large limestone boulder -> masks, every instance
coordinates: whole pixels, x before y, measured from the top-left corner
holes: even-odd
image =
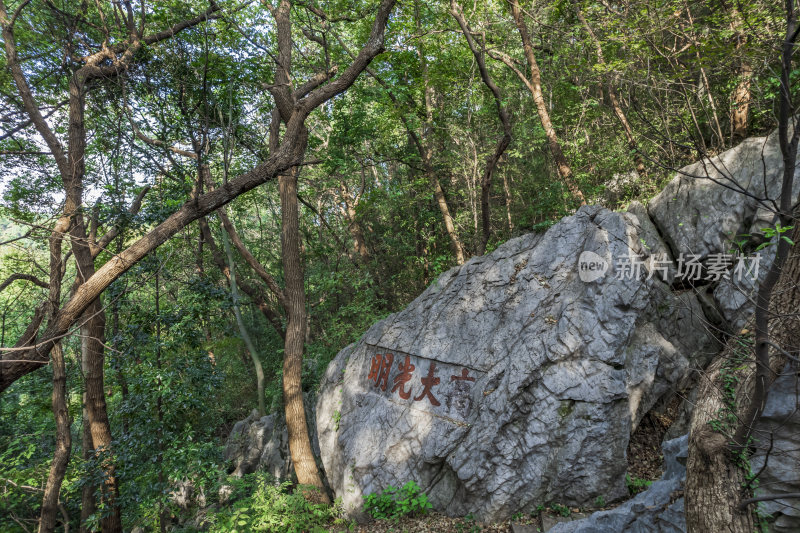
[[[717,156],[696,162],[679,170],[676,177],[648,205],[649,215],[674,253],[682,252],[696,254],[705,260],[710,254],[728,251],[744,236],[758,234],[763,228],[772,226],[771,200],[779,198],[783,172],[783,162],[777,134],[773,133],[767,137],[750,138]],[[800,181],[796,177],[793,199],[800,190]]]
[[[693,368],[702,367],[719,348],[705,328],[702,307],[692,292],[675,293],[660,278],[664,272],[630,272],[624,261],[647,260],[652,250],[663,246],[648,220],[640,220],[634,213],[615,213],[599,207],[585,207],[541,234],[515,238],[485,257],[478,257],[444,274],[403,311],[373,325],[358,342],[342,350],[328,368],[320,386],[316,417],[322,459],[329,483],[348,511],[360,509],[363,495],[414,480],[428,493],[436,509],[451,515],[473,513],[482,520],[501,519],[551,501],[573,505],[589,504],[599,495],[609,501],[625,497],[626,448],[632,428],[662,395],[685,384]]]

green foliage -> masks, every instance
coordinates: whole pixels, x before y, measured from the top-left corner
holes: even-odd
[[[442,185],[457,234],[471,256],[481,236],[480,177],[501,131],[494,98],[477,76],[472,56],[443,2],[400,3],[395,8],[387,32],[387,50],[370,64],[381,80],[363,74],[351,88],[312,113],[307,122],[310,139],[299,183],[301,231],[309,331],[303,359],[303,391],[313,394],[330,360],[376,321],[400,310],[456,262],[433,191],[433,177]],[[525,15],[535,34],[543,91],[555,131],[575,178],[591,204],[599,200],[614,177],[632,171],[635,153],[609,101],[612,84],[624,108],[648,172],[623,189],[618,203],[648,198],[669,179],[673,168],[731,147],[731,103],[743,63],[752,68],[749,134],[772,130],[779,91],[777,53],[784,30],[780,5],[754,0],[739,14],[725,5],[656,0],[612,11],[597,3],[560,1],[527,5]],[[167,495],[176,482],[188,480],[207,494],[215,494],[224,469],[219,442],[257,403],[253,369],[232,318],[227,282],[192,223],[114,283],[102,297],[107,314],[105,383],[125,530],[137,525],[158,530],[162,514],[178,514]],[[225,15],[140,49],[125,76],[98,79],[87,94],[84,219],[96,218],[100,235],[118,223],[121,236],[97,256],[98,268],[191,199],[198,162],[163,148],[201,146],[215,184],[253,169],[267,158],[266,138],[274,101],[266,87],[275,81],[275,25],[268,10],[257,2],[231,9],[232,3],[219,2]],[[63,207],[64,180],[27,119],[3,54],[0,58],[0,114],[3,118],[0,242],[23,237],[0,247],[0,281],[17,272],[48,279],[48,236]],[[554,165],[548,140],[530,93],[511,70],[489,56],[486,63],[512,119],[512,142],[496,170],[489,193],[491,233],[488,252],[517,234],[545,231],[577,207]],[[129,34],[99,12],[115,12],[111,2],[31,2],[22,10],[14,31],[24,71],[34,87],[34,96],[67,150],[65,106],[69,76],[97,42],[121,43]],[[0,514],[33,524],[40,510],[40,493],[19,487],[42,487],[54,449],[50,367],[45,365],[0,394]],[[355,52],[368,36],[375,2],[323,2],[327,23],[299,4],[292,10],[294,49],[292,80],[297,87],[329,65],[347,66],[351,59],[341,42]],[[217,530],[312,530],[332,521],[336,510],[306,504],[295,492],[248,479],[233,508],[212,512]],[[281,286],[281,217],[277,187],[271,181],[228,204],[229,213],[247,247]],[[60,497],[78,530],[81,487],[102,482],[103,454],[82,458],[80,338],[64,337],[73,451]],[[251,298],[243,298],[242,313],[266,374],[266,401],[272,411],[282,408],[282,339]],[[477,35],[491,35],[490,47],[525,65],[518,34],[505,2],[464,3],[465,14]],[[19,280],[0,293],[1,347],[15,344],[47,289]],[[416,484],[368,496],[365,504],[384,517],[426,512],[431,506]],[[146,8],[147,33],[158,31],[208,8],[204,0],[161,0]],[[710,425],[720,432],[731,430],[738,359],[722,372],[727,405]],[[236,268],[240,281],[252,284],[284,326],[286,315],[238,254]],[[578,4],[597,35],[605,62],[574,13]],[[131,201],[145,183],[152,187],[138,215],[127,213]],[[68,299],[77,272],[70,258],[60,299]],[[764,229],[768,241],[792,243],[784,227]],[[336,34],[319,57],[312,36],[331,35]],[[366,254],[353,251],[356,227],[362,232]],[[131,133],[131,121],[158,144],[149,144]],[[213,234],[219,237],[219,219],[207,217]],[[640,490],[645,480],[630,480],[629,489]],[[426,165],[416,142],[430,150]]]
[[[303,495],[303,486],[293,486],[288,482],[278,485],[273,485],[265,474],[253,474],[237,485],[238,492],[249,492],[248,496],[221,510],[210,514],[206,519],[209,531],[230,533],[256,531],[280,533],[311,533],[328,531],[333,524],[343,525],[347,523],[340,519],[341,511],[338,505],[329,505],[309,502]]]
[[[783,234],[794,228],[791,226],[784,227],[778,223],[775,228],[765,228],[761,230],[767,240],[767,241],[759,245],[756,249],[756,252],[772,244],[772,239],[777,235],[791,246],[795,244],[790,238],[790,237]]]
[[[631,496],[642,492],[648,488],[653,482],[653,481],[635,477],[630,476],[630,474],[626,474],[626,485]]]
[[[551,503],[550,510],[559,515],[563,517],[569,517],[571,514],[570,508],[565,505],[557,503]]]
[[[464,522],[460,522],[455,525],[456,531],[459,533],[479,533],[482,531],[482,527],[476,523],[474,516],[470,513],[463,518]]]
[[[378,493],[369,494],[364,497],[364,511],[375,519],[396,520],[401,517],[422,514],[426,514],[432,507],[426,495],[414,481],[409,481],[402,488],[398,489],[390,485]]]

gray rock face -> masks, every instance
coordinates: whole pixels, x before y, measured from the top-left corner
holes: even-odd
[[[767,198],[777,198],[780,192],[783,163],[777,136],[773,133],[767,137],[751,138],[713,158],[699,161],[680,169],[678,176],[669,183],[661,193],[651,200],[648,206],[649,215],[672,250],[695,254],[707,259],[709,254],[728,251],[739,235],[759,233],[762,228],[771,226],[771,215],[762,202]],[[795,179],[794,198],[800,188],[800,180]]]
[[[259,418],[254,410],[249,417],[236,423],[227,440],[223,456],[226,461],[230,461],[234,467],[233,474],[239,477],[260,470],[268,472],[278,480],[287,479],[292,471],[292,464],[288,444],[288,434],[284,421],[276,414],[272,414]]]
[[[550,529],[550,533],[637,533],[641,532],[682,533],[686,531],[684,512],[684,499],[682,495],[686,474],[685,466],[688,455],[688,436],[684,436],[665,442],[662,446],[665,464],[665,471],[661,479],[652,483],[650,487],[622,505],[611,510],[595,512],[585,519],[559,524]]]
[[[657,274],[649,278],[647,268],[633,276],[621,260],[647,257],[662,244],[648,220],[640,220],[635,213],[614,213],[599,207],[585,207],[540,235],[527,235],[508,242],[487,256],[478,257],[444,274],[403,311],[373,325],[358,342],[342,350],[328,368],[320,387],[316,418],[323,463],[330,484],[348,511],[359,509],[364,495],[414,479],[429,496],[436,509],[451,515],[475,514],[481,520],[503,519],[518,511],[532,511],[538,503],[553,501],[575,506],[590,503],[599,495],[610,501],[625,497],[626,448],[631,430],[663,393],[686,382],[692,367],[702,367],[719,347],[704,327],[701,305],[692,293],[673,293]]]
[[[711,254],[727,253],[738,248],[738,243],[749,240],[752,246],[755,236],[763,236],[760,230],[772,226],[772,214],[769,210],[771,200],[779,198],[783,169],[783,162],[777,135],[774,133],[767,137],[751,138],[713,158],[700,161],[680,169],[677,176],[648,205],[648,213],[675,257],[680,253],[697,255],[700,262],[706,263]],[[758,284],[753,281],[753,275],[720,280],[713,289],[713,295],[719,310],[731,330],[739,330],[754,312],[753,300]],[[757,278],[763,280],[774,256],[774,250],[768,247],[760,252]],[[797,168],[792,198],[796,198],[800,187]]]
[[[756,492],[756,496],[760,496],[793,493],[800,493],[800,383],[797,372],[797,368],[787,365],[782,374],[772,385],[763,414],[756,426],[755,438],[759,440],[757,451],[751,459],[751,469],[755,472],[762,472],[759,476],[759,488]],[[785,533],[800,531],[800,511],[797,498],[783,500],[773,500],[762,502],[759,507],[767,514],[772,515],[770,531]]]

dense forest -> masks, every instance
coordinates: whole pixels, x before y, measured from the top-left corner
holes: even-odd
[[[187,480],[215,506],[205,522],[212,530],[310,530],[332,524],[337,514],[325,495],[264,483],[263,477],[229,478],[221,448],[234,423],[251,413],[284,413],[298,486],[324,487],[308,435],[307,412],[329,361],[375,322],[405,307],[442,273],[519,235],[545,230],[586,203],[620,209],[633,200],[648,201],[684,165],[735,146],[747,137],[767,134],[778,126],[783,94],[790,105],[796,6],[756,0],[488,1],[292,0],[0,0],[3,50],[0,54],[0,392],[0,531],[174,530],[179,522],[171,490]]]

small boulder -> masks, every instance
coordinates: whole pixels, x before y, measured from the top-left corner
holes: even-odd
[[[292,466],[288,443],[288,432],[282,418],[277,413],[258,418],[255,410],[249,417],[236,423],[227,440],[223,457],[233,465],[233,475],[240,477],[258,470],[269,472],[276,480],[288,479],[292,471]]]

